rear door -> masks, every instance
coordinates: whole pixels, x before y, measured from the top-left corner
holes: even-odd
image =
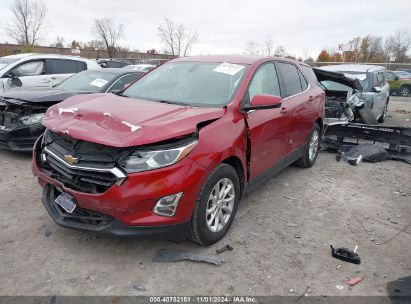
[[[46,59],[46,67],[47,65],[46,71],[50,87],[51,86],[58,84],[70,76],[74,74],[87,69],[87,64],[81,61],[66,59]]]
[[[315,97],[310,95],[309,88],[309,84],[297,66],[289,62],[276,62],[280,76],[283,101],[282,108],[288,117],[288,121],[290,124],[290,135],[288,139],[287,154],[291,153],[305,144],[312,129],[313,123],[313,112],[312,103]]]
[[[265,172],[269,172],[276,169],[276,166],[281,166],[285,156],[288,136],[289,131],[287,127],[287,116],[283,114],[279,108],[274,109],[252,110],[244,113],[248,125],[251,150],[250,161],[250,180]],[[273,63],[269,62],[262,65],[257,69],[249,85],[243,104],[247,106],[255,95],[266,94],[276,96],[281,96],[280,88],[277,73]]]

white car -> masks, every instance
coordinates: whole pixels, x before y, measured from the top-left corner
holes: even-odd
[[[156,65],[148,64],[139,64],[135,65],[128,65],[124,67],[123,68],[123,69],[127,69],[135,71],[144,72],[148,72],[156,67]]]
[[[94,61],[79,57],[50,54],[40,54],[27,53],[7,56],[0,58],[0,93],[2,93],[18,87],[51,87],[61,82],[70,76],[81,71],[89,69],[97,69],[101,67]]]

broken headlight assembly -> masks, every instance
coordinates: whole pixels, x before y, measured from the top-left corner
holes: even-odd
[[[132,173],[146,171],[160,168],[172,165],[178,162],[186,157],[194,148],[197,144],[197,140],[189,143],[185,145],[174,148],[153,151],[147,150],[137,150],[128,156],[123,159],[120,163],[121,167],[128,173]]]
[[[45,114],[46,113],[40,113],[38,114],[34,114],[21,117],[18,121],[20,125],[31,125],[39,123],[41,123],[43,118]]]

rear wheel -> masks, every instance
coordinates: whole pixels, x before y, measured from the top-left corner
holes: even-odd
[[[240,182],[239,177],[236,171],[232,166],[225,164],[220,164],[209,176],[201,190],[194,209],[192,220],[192,240],[203,245],[210,245],[221,239],[228,231],[232,223],[237,210],[240,196]]]
[[[358,112],[361,119],[365,124],[376,125],[378,124],[378,122],[376,118],[370,109],[366,107],[359,109]]]
[[[318,124],[316,122],[314,125],[311,133],[309,139],[304,148],[303,154],[301,158],[295,162],[295,166],[296,165],[303,168],[308,168],[313,166],[318,155],[321,136],[321,130]]]

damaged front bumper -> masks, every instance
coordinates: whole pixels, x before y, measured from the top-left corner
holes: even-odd
[[[16,151],[27,152],[32,151],[34,144],[39,136],[44,132],[45,128],[40,124],[34,124],[32,125],[19,127],[10,129],[2,126],[0,126],[0,148],[10,150]]]
[[[209,171],[187,157],[174,165],[154,170],[128,174],[122,171],[125,176],[120,183],[110,179],[111,169],[115,168],[120,169],[111,163],[103,165],[104,155],[100,154],[91,155],[82,150],[80,154],[72,154],[81,159],[94,159],[94,171],[84,169],[81,164],[72,165],[56,159],[56,155],[45,152],[41,136],[33,149],[33,171],[43,189],[43,203],[51,216],[57,224],[68,228],[91,231],[120,237],[150,235],[172,235],[177,234],[185,237],[184,231],[188,231],[191,219],[193,208],[202,184]],[[176,212],[173,216],[161,216],[153,212],[154,208],[161,198],[180,192],[183,193]],[[56,205],[56,199],[61,193],[66,193],[73,197],[76,207],[72,215]],[[64,151],[64,147],[61,143],[61,139],[55,139],[60,142],[58,150]],[[95,145],[87,142],[87,147]],[[52,149],[52,143],[46,147]]]

